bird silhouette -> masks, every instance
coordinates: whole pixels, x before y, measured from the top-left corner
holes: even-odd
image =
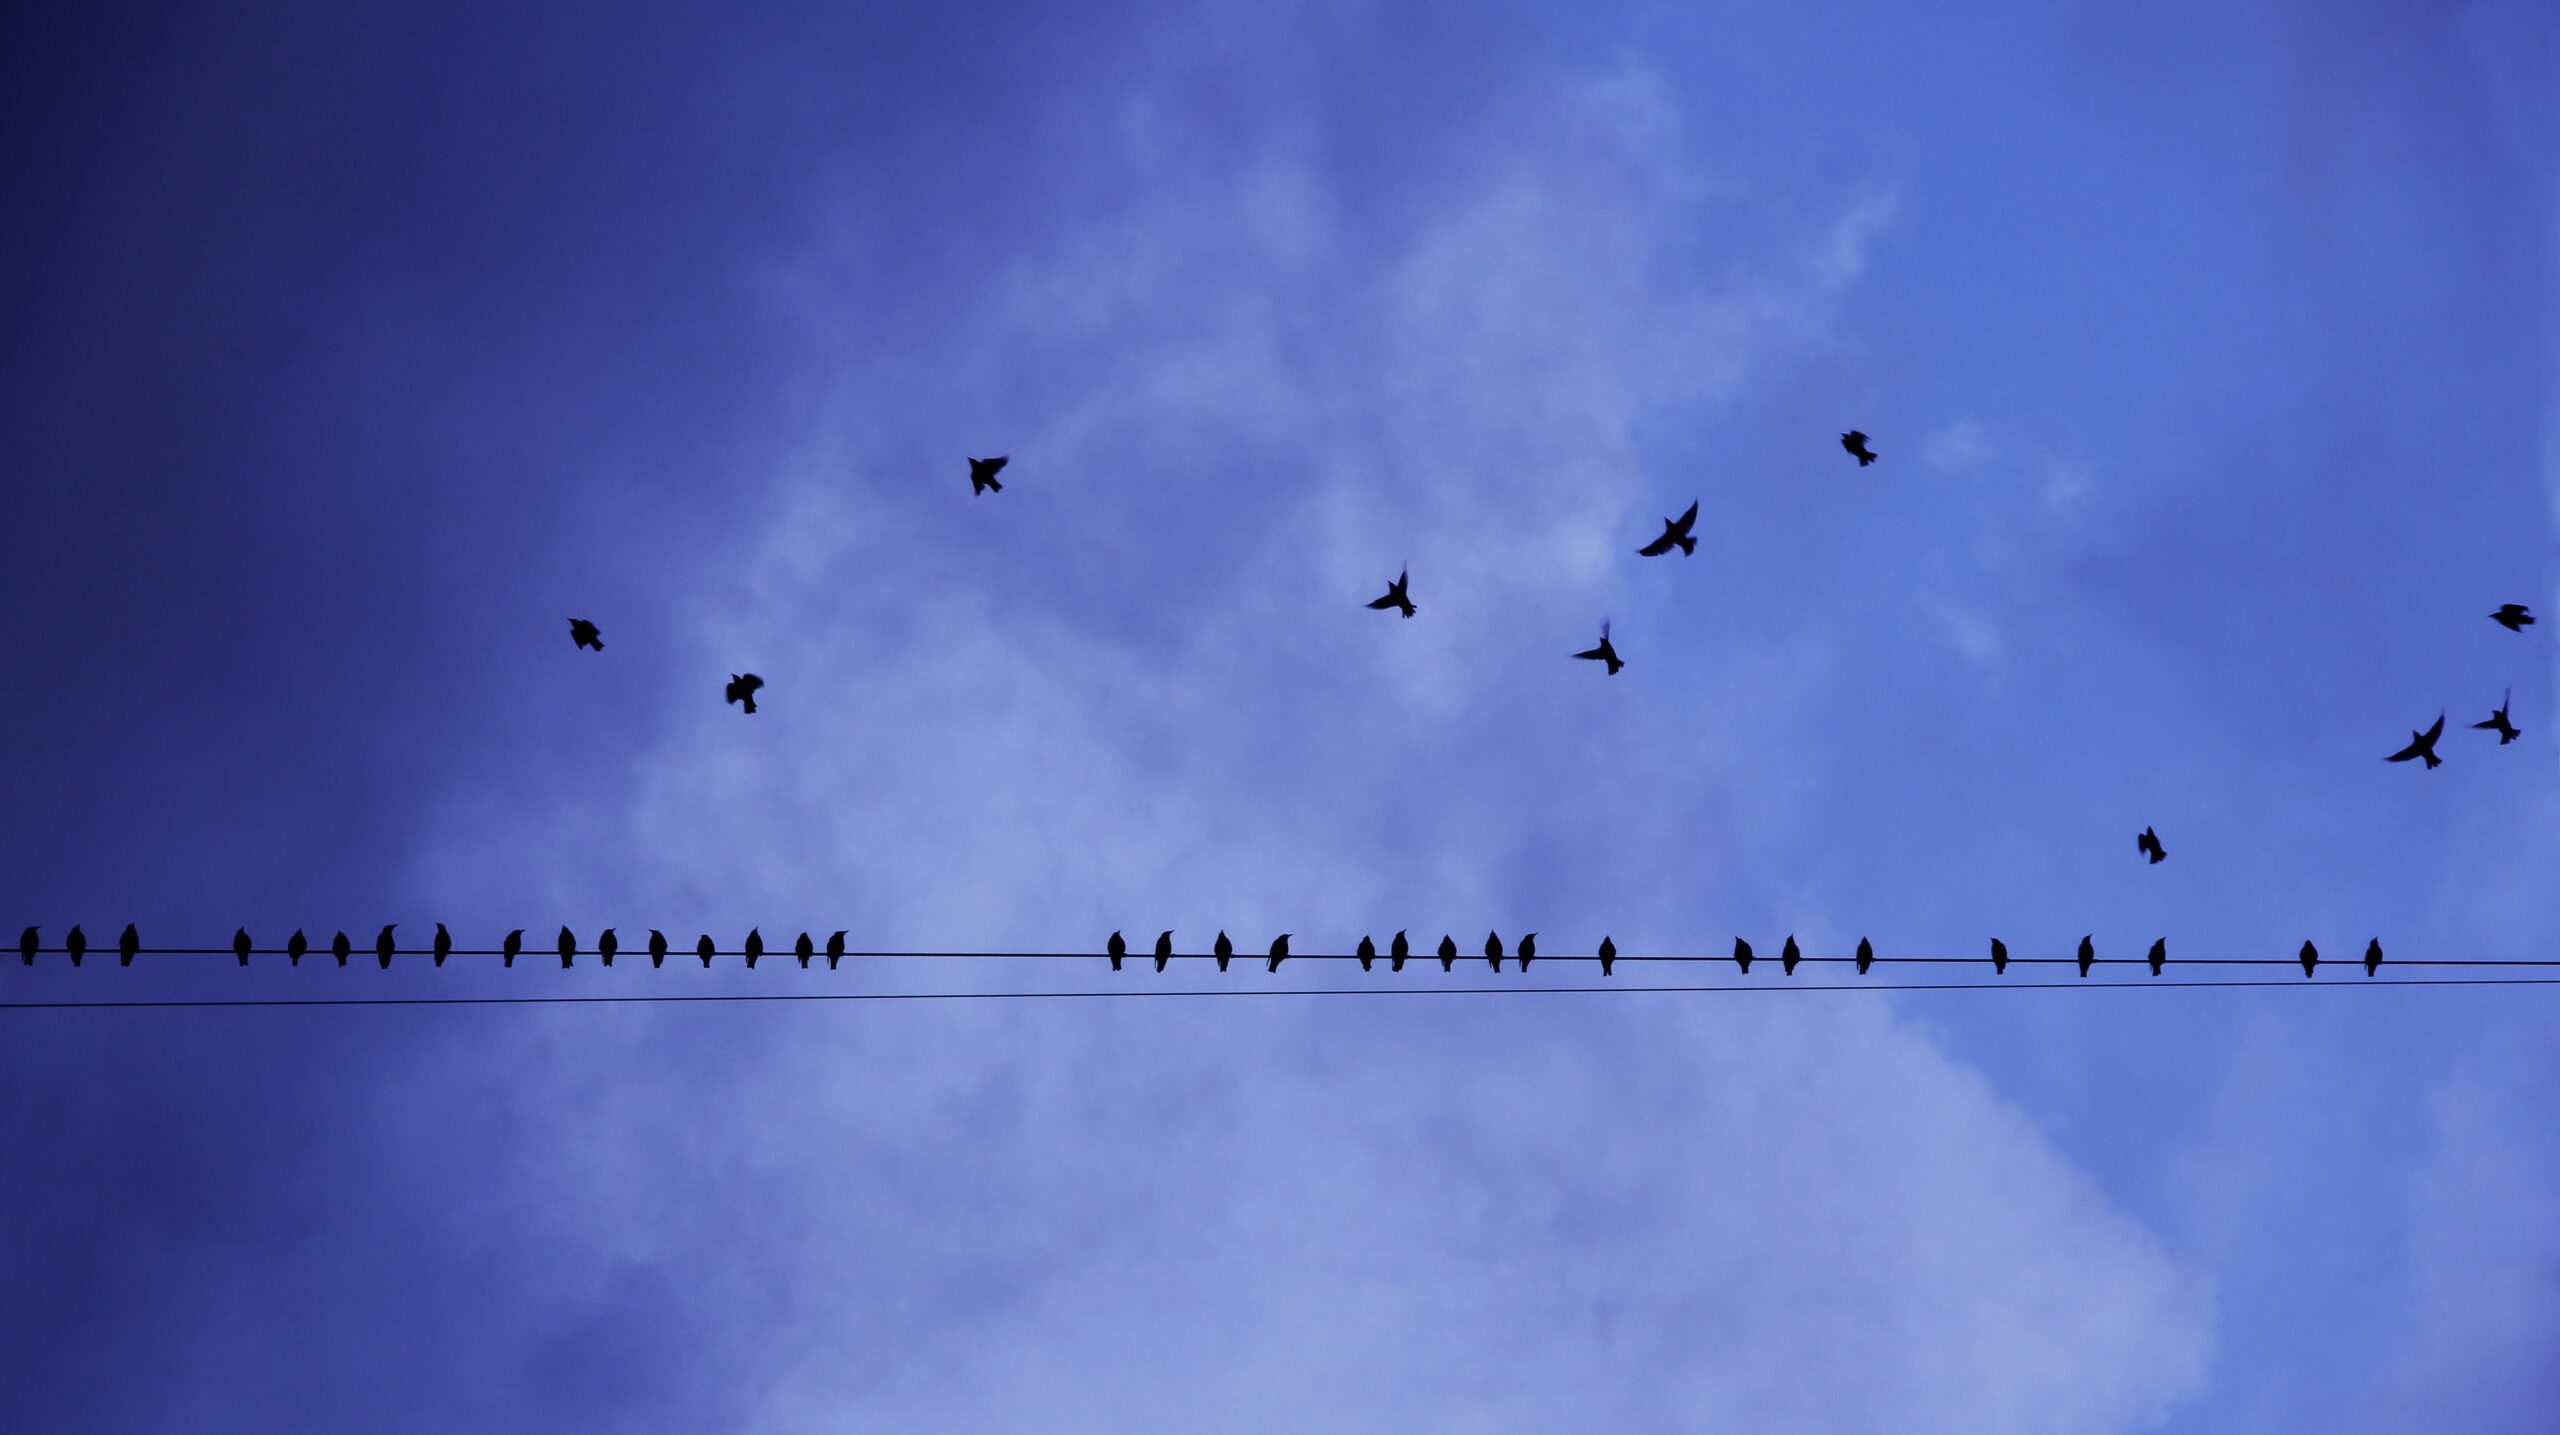
[[[1233,951],[1232,943],[1221,928],[1213,945],[1213,952],[1218,970],[1223,973],[1227,971]]]
[[[1855,954],[1857,970],[1862,976],[1868,973],[1874,961],[1874,952],[1867,938],[1861,937]]]
[[[2316,947],[2307,939],[2299,950],[2299,960],[2306,978],[2313,977],[2319,958]]]
[[[1489,932],[1484,951],[1492,970],[1499,972],[1503,951],[1503,946],[1497,934]]]
[[[2166,960],[2165,938],[2156,939],[2149,950],[2148,958],[2151,974],[2156,977],[2162,974]]]
[[[1164,971],[1173,952],[1171,940],[1172,932],[1167,930],[1160,934],[1154,949],[1154,966],[1159,974]]]
[[[2517,603],[2507,603],[2490,615],[2493,620],[2512,631],[2520,633],[2525,626],[2531,625],[2537,620],[2525,605]]]
[[[85,934],[80,926],[76,924],[65,937],[65,949],[72,963],[76,967],[82,963],[87,947]]]
[[[1410,619],[1418,611],[1410,598],[1408,588],[1409,569],[1400,572],[1399,577],[1391,583],[1385,595],[1368,603],[1366,607],[1376,610],[1394,609],[1399,611],[1402,617]]]
[[[1744,939],[1737,937],[1734,942],[1733,957],[1742,973],[1747,975],[1754,953],[1749,943]]]
[[[1453,938],[1445,934],[1436,952],[1445,973],[1452,970],[1457,953]]]
[[[1400,973],[1410,953],[1410,948],[1405,930],[1399,929],[1392,941],[1391,948],[1391,973]]]
[[[244,927],[236,929],[232,945],[238,965],[244,967],[248,965],[248,960],[252,947],[252,942]]]
[[[560,930],[556,946],[563,969],[570,968],[576,949],[576,942],[571,930],[564,925]]]
[[[289,966],[298,966],[299,961],[308,950],[308,942],[303,930],[297,929],[289,939],[286,948],[289,958]]]
[[[1607,977],[1613,975],[1613,966],[1617,956],[1617,951],[1613,939],[1605,934],[1597,950],[1602,976]]]
[[[2079,975],[2085,979],[2096,958],[2093,945],[2092,936],[2085,935],[2078,949],[2078,957]]]
[[[433,964],[438,967],[442,967],[452,950],[452,940],[445,924],[439,921],[436,926],[432,950]]]
[[[120,935],[118,947],[120,966],[129,966],[139,949],[138,929],[130,922]]]
[[[503,966],[511,968],[515,959],[521,950],[524,933],[522,929],[514,929],[507,934],[502,943]]]
[[[710,967],[716,952],[714,941],[708,933],[700,935],[695,951],[702,965],[706,970]]]
[[[2009,960],[2008,952],[2004,942],[1994,937],[1991,941],[1991,960],[1995,970],[1995,975],[2005,974],[2005,969]]]
[[[394,924],[387,924],[378,934],[375,946],[379,967],[385,970],[389,967],[395,949]]]
[[[585,619],[570,619],[569,624],[574,646],[601,652],[603,646],[599,630],[595,624]]]
[[[662,968],[669,949],[668,941],[663,932],[657,929],[651,929],[647,947],[653,968]]]
[[[618,950],[618,937],[615,929],[609,927],[600,934],[597,940],[597,949],[603,965],[609,969]]]
[[[2446,721],[2442,712],[2431,727],[2423,732],[2413,731],[2411,744],[2388,757],[2385,761],[2400,762],[2421,757],[2427,770],[2442,764],[2434,750],[2437,739],[2441,736]]]
[[[1596,647],[1571,655],[1580,659],[1601,661],[1606,664],[1607,675],[1615,675],[1624,665],[1614,648],[1611,636],[1611,624],[1605,620],[1602,626],[1602,639]]]
[[[2375,975],[2383,960],[2383,950],[2377,938],[2370,940],[2364,956],[2365,969],[2369,978]]]
[[[760,928],[752,928],[744,944],[746,967],[751,971],[763,952],[763,940],[760,934]]]
[[[2495,710],[2489,720],[2473,724],[2474,729],[2492,730],[2499,734],[2500,745],[2505,745],[2520,736],[2520,730],[2514,727],[2509,718],[2508,709],[2511,704],[2512,690],[2508,688],[2499,708]]]
[[[2147,826],[2137,839],[2137,851],[2147,854],[2151,864],[2157,864],[2165,860],[2165,850],[2153,829]]]
[[[1124,936],[1116,929],[1107,940],[1106,950],[1111,970],[1116,972],[1122,970],[1126,947]]]
[[[764,680],[752,673],[742,674],[733,674],[724,690],[724,702],[743,705],[743,714],[753,714],[758,710],[754,693],[764,685]]]
[[[1377,953],[1373,942],[1365,933],[1357,948],[1357,957],[1364,972],[1372,971]]]
[[[810,932],[804,931],[799,935],[795,945],[795,953],[800,967],[805,970],[815,954],[815,945]]]
[[[334,934],[331,947],[331,952],[337,964],[342,967],[347,965],[352,949],[351,943],[346,933],[341,930]]]
[[[1535,931],[1523,936],[1517,948],[1517,954],[1521,972],[1526,974],[1535,955]]]
[[[23,966],[32,966],[34,957],[39,949],[40,939],[38,928],[34,926],[28,926],[22,932],[19,945]]]
[[[973,495],[988,491],[1001,492],[1003,486],[994,476],[1007,465],[1008,457],[1001,455],[990,459],[968,458]]]
[[[1851,430],[1841,435],[1841,442],[1844,449],[1856,458],[1861,468],[1876,462],[1877,456],[1868,445],[1868,437],[1863,431]]]
[[[1290,934],[1284,933],[1274,940],[1269,949],[1267,973],[1276,973],[1278,966],[1288,957],[1288,943]]]
[[[1663,556],[1676,547],[1686,556],[1695,554],[1696,542],[1691,531],[1699,511],[1699,503],[1693,502],[1685,512],[1676,518],[1666,518],[1663,534],[1637,551],[1642,556]]]
[[[829,970],[835,970],[846,953],[846,930],[840,929],[833,932],[827,942],[826,951],[827,962]]]
[[[1794,937],[1790,934],[1785,941],[1781,952],[1782,974],[1791,975],[1802,958],[1802,953]]]

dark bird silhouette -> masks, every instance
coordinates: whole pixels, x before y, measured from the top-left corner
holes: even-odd
[[[1742,973],[1747,975],[1754,953],[1749,943],[1744,939],[1737,937],[1734,942],[1733,957]]]
[[[695,951],[704,969],[709,968],[716,953],[716,949],[713,939],[706,933],[700,936]]]
[[[846,930],[839,929],[832,933],[827,943],[826,950],[827,963],[829,970],[836,970],[839,963],[846,953]]]
[[[1445,973],[1452,970],[1457,953],[1453,938],[1445,934],[1436,952]]]
[[[514,929],[507,934],[502,943],[503,966],[511,968],[521,950],[524,933],[522,929]]]
[[[2137,839],[2137,851],[2147,854],[2151,864],[2157,864],[2165,860],[2165,850],[2153,829],[2147,826]]]
[[[248,960],[252,947],[252,942],[244,927],[236,929],[232,945],[238,965],[244,967],[248,965]]]
[[[87,947],[85,934],[80,926],[75,924],[65,938],[65,949],[72,963],[76,967],[82,963]]]
[[[1535,954],[1534,946],[1536,933],[1532,932],[1522,938],[1517,948],[1517,953],[1521,972],[1526,973]]]
[[[1489,932],[1484,951],[1492,970],[1498,972],[1503,954],[1503,946],[1497,934]]]
[[[396,924],[387,924],[378,934],[375,948],[380,969],[387,970],[395,950],[394,930]]]
[[[2095,958],[2092,936],[2085,935],[2078,949],[2078,958],[2079,974],[2083,979],[2088,975]]]
[[[2316,948],[2311,941],[2306,940],[2300,949],[2299,960],[2307,979],[2313,977],[2319,958]]]
[[[657,929],[651,929],[648,942],[648,950],[653,968],[662,968],[669,949],[668,941],[663,932]]]
[[[597,949],[603,965],[609,969],[618,950],[618,937],[615,929],[609,927],[600,934],[597,940]]]
[[[1877,460],[1877,455],[1869,446],[1868,436],[1862,431],[1852,430],[1841,435],[1841,442],[1844,449],[1858,460],[1860,467],[1869,466]]]
[[[805,931],[799,935],[795,945],[795,954],[801,969],[806,969],[815,953],[815,944],[810,933]]]
[[[2364,967],[2369,978],[2375,975],[2383,960],[2383,950],[2377,938],[2370,940],[2364,956]]]
[[[2165,938],[2156,939],[2149,950],[2148,959],[2151,974],[2156,977],[2161,975],[2165,966],[2166,958]]]
[[[556,946],[563,969],[570,968],[576,949],[576,943],[572,931],[564,925],[560,930]]]
[[[569,624],[574,646],[601,652],[603,646],[597,626],[587,619],[570,619]]]
[[[1604,934],[1597,953],[1600,962],[1602,976],[1607,977],[1613,975],[1613,967],[1617,952],[1613,939]]]
[[[351,943],[346,933],[341,930],[334,934],[331,947],[331,952],[337,964],[342,967],[347,965],[352,949]]]
[[[1602,639],[1596,647],[1576,653],[1575,658],[1600,661],[1606,664],[1607,675],[1615,675],[1624,665],[1615,650],[1611,636],[1611,624],[1605,620],[1602,626]]]
[[[1405,930],[1399,929],[1392,941],[1391,948],[1391,973],[1400,973],[1410,953],[1409,944]]]
[[[2495,710],[2489,720],[2473,724],[2476,729],[2497,731],[2501,746],[2511,742],[2521,735],[2520,730],[2514,727],[2509,718],[2508,709],[2511,704],[2512,690],[2508,688],[2499,708]]]
[[[1874,952],[1867,938],[1861,937],[1855,955],[1857,970],[1862,976],[1868,973],[1874,961]]]
[[[763,952],[763,941],[760,934],[760,928],[752,928],[744,944],[746,967],[751,971]]]
[[[1116,972],[1122,970],[1126,949],[1124,937],[1120,931],[1116,930],[1110,936],[1105,946],[1111,970]]]
[[[18,947],[22,957],[22,965],[32,966],[34,957],[40,946],[39,928],[30,925],[23,930]]]
[[[1278,967],[1288,956],[1288,943],[1290,934],[1284,933],[1274,940],[1269,950],[1267,973],[1276,973]]]
[[[446,925],[440,922],[436,926],[432,949],[433,964],[438,968],[444,964],[452,949],[452,940]]]
[[[1410,619],[1418,611],[1410,599],[1408,588],[1409,569],[1400,572],[1399,577],[1391,583],[1385,595],[1368,603],[1366,607],[1376,610],[1394,609],[1399,611],[1402,617]]]
[[[1218,970],[1223,973],[1227,970],[1233,953],[1232,943],[1221,928],[1213,945],[1213,952]]]
[[[1791,933],[1785,941],[1781,952],[1782,973],[1791,976],[1802,957],[1801,950]]]
[[[752,673],[742,674],[733,674],[724,690],[724,702],[742,705],[744,714],[753,714],[758,710],[754,694],[764,685],[764,680]]]
[[[2431,727],[2423,732],[2413,731],[2411,744],[2389,757],[2385,761],[2400,762],[2422,757],[2426,768],[2432,769],[2441,765],[2441,761],[2436,755],[2434,750],[2437,739],[2441,736],[2446,721],[2442,712]]]
[[[1170,929],[1159,935],[1154,951],[1154,965],[1156,972],[1161,973],[1165,970],[1168,962],[1173,953]]]
[[[2536,620],[2525,605],[2517,603],[2507,603],[2490,615],[2497,622],[2511,631],[2520,633],[2525,626],[2532,625]]]
[[[1001,492],[1003,486],[995,477],[1008,463],[1008,457],[1001,455],[990,459],[968,458],[973,495],[988,491]]]
[[[289,939],[286,948],[289,959],[289,966],[298,966],[299,961],[308,950],[308,942],[303,930],[297,929]]]
[[[1368,936],[1364,935],[1356,949],[1361,968],[1365,972],[1372,971],[1376,953],[1374,944]]]
[[[139,949],[138,929],[130,922],[120,935],[118,947],[120,966],[129,966]]]
[[[2004,942],[1994,937],[1991,941],[1991,960],[1995,970],[1995,975],[2005,974],[2005,969],[2009,961],[2008,952]]]
[[[1663,556],[1676,547],[1686,556],[1694,554],[1696,543],[1691,531],[1699,511],[1699,503],[1693,502],[1685,512],[1676,518],[1666,519],[1663,533],[1651,543],[1637,550],[1641,556]]]

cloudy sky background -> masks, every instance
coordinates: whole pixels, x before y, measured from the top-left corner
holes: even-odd
[[[881,947],[1084,948],[1113,928],[1339,950],[1363,934],[1538,930],[1543,948],[1880,948],[2182,954],[2551,955],[2560,936],[2552,327],[2555,24],[2534,5],[1881,6],[1707,6],[657,7],[88,7],[1,21],[4,518],[1,923],[180,939],[429,930],[828,931]],[[2560,1417],[2560,999],[2535,988],[2359,990],[2303,990],[0,1014],[0,1426],[41,1430],[2462,1430],[2546,1432]],[[1100,987],[1093,969],[340,972],[51,961],[0,975],[6,998]],[[2450,708],[2443,770],[2375,760]],[[1694,498],[1696,558],[1631,553]],[[1012,453],[1001,497],[969,496],[963,454]],[[1629,668],[1566,661],[1608,617]],[[752,721],[716,701],[738,670],[771,683]],[[1419,618],[1360,608],[1404,564]],[[2468,732],[2512,685],[2521,743]],[[2555,615],[2519,638],[2483,616],[2511,599]],[[1885,456],[1862,473],[1834,441],[1855,425]],[[602,625],[603,655],[570,650],[567,615]]]

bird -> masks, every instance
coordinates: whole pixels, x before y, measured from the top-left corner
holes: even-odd
[[[1791,975],[1802,958],[1802,953],[1794,937],[1790,933],[1783,946],[1781,956],[1783,974]]]
[[[2148,958],[2151,974],[2156,977],[2162,974],[2166,959],[2165,938],[2156,939],[2149,950]]]
[[[396,924],[387,924],[378,935],[375,948],[380,968],[387,970],[395,950],[394,930]]]
[[[1376,954],[1376,950],[1373,941],[1364,934],[1357,949],[1357,955],[1363,972],[1372,971]]]
[[[1213,951],[1218,969],[1222,973],[1227,970],[1233,950],[1231,941],[1221,928],[1213,945]]]
[[[1269,950],[1267,973],[1276,973],[1278,967],[1288,955],[1288,943],[1290,934],[1284,933],[1274,940]]]
[[[1154,949],[1154,968],[1159,973],[1163,973],[1172,954],[1171,931],[1167,930],[1160,934]]]
[[[1612,971],[1617,952],[1613,939],[1605,934],[1597,950],[1603,977],[1612,976]]]
[[[342,967],[347,964],[352,948],[346,933],[342,930],[335,933],[331,946],[331,952],[337,964]]]
[[[2536,620],[2525,604],[2507,603],[2490,615],[2493,620],[2512,631],[2521,633],[2523,627],[2532,625]]]
[[[1995,970],[1995,975],[2004,974],[2009,958],[2005,943],[1995,937],[1991,942],[1991,960]]]
[[[846,931],[840,928],[831,934],[826,947],[827,964],[830,971],[834,970],[846,953]]]
[[[502,943],[503,965],[510,968],[521,949],[524,934],[523,929],[514,929],[507,934]]]
[[[600,934],[597,940],[597,949],[603,965],[609,968],[618,949],[618,937],[615,929],[609,927]]]
[[[34,926],[28,926],[22,932],[19,944],[19,949],[22,959],[22,965],[31,966],[40,945],[40,938],[38,928]]]
[[[289,939],[286,948],[289,958],[289,965],[296,966],[308,949],[308,942],[302,930],[297,929]]]
[[[1613,646],[1610,622],[1603,620],[1601,641],[1596,647],[1571,655],[1580,659],[1601,661],[1606,664],[1607,675],[1615,675],[1624,665]]]
[[[1525,975],[1535,954],[1534,947],[1536,933],[1532,932],[1523,936],[1517,948],[1520,969]]]
[[[809,932],[805,931],[799,935],[795,945],[795,954],[801,968],[806,969],[815,953],[815,945]]]
[[[1868,466],[1877,460],[1877,456],[1868,445],[1868,437],[1863,431],[1851,430],[1841,435],[1841,443],[1844,449],[1858,460],[1860,467]]]
[[[2310,940],[2305,940],[2299,952],[2299,960],[2307,979],[2312,977],[2319,959],[2316,948]]]
[[[2509,719],[2508,708],[2511,704],[2512,690],[2508,689],[2500,707],[2494,711],[2489,720],[2473,724],[2474,729],[2494,730],[2499,734],[2500,745],[2505,745],[2521,735],[2520,730],[2514,727]]]
[[[245,967],[252,949],[252,942],[244,927],[235,930],[232,947],[239,965]]]
[[[1695,554],[1696,541],[1691,532],[1699,511],[1699,503],[1693,502],[1685,512],[1676,518],[1666,518],[1663,533],[1649,544],[1637,550],[1640,556],[1663,556],[1676,547],[1686,556]]]
[[[648,948],[653,968],[661,968],[669,949],[667,940],[663,932],[652,928],[649,935]]]
[[[573,933],[564,925],[561,929],[556,945],[563,969],[570,968],[576,949],[576,943]]]
[[[438,922],[436,928],[432,950],[434,966],[441,967],[452,950],[452,939],[444,923]]]
[[[1499,972],[1503,952],[1503,946],[1497,934],[1489,932],[1484,951],[1492,970]]]
[[[2383,950],[2377,938],[2370,940],[2364,956],[2364,965],[2369,978],[2375,975],[2383,959]]]
[[[1121,932],[1116,929],[1108,939],[1106,949],[1111,970],[1116,972],[1121,970],[1126,950],[1125,940]]]
[[[569,619],[569,624],[574,646],[583,649],[589,649],[600,652],[603,647],[600,637],[600,631],[594,623],[586,619]]]
[[[763,951],[763,941],[760,934],[760,928],[752,928],[744,944],[745,959],[748,969],[752,970]]]
[[[696,949],[696,954],[705,970],[709,968],[716,953],[714,941],[706,932],[700,936]]]
[[[1400,572],[1399,577],[1391,583],[1385,595],[1368,603],[1366,607],[1376,610],[1397,609],[1404,618],[1410,619],[1418,611],[1410,598],[1408,590],[1409,569]]]
[[[138,930],[134,924],[129,923],[120,935],[118,948],[120,965],[128,967],[139,949]]]
[[[2426,768],[2432,769],[2442,764],[2434,751],[2434,747],[2443,730],[2445,720],[2442,712],[2431,727],[2423,732],[2413,731],[2411,744],[2384,760],[2399,763],[2414,758],[2422,758]]]
[[[743,705],[743,713],[751,715],[757,711],[754,693],[764,685],[764,680],[752,673],[742,674],[733,674],[724,690],[724,702]]]
[[[1747,975],[1754,953],[1749,943],[1738,936],[1734,941],[1733,957],[1742,973]]]
[[[1391,972],[1401,972],[1410,952],[1406,931],[1400,928],[1391,942]]]
[[[1862,936],[1859,942],[1855,956],[1857,968],[1860,975],[1867,974],[1874,960],[1873,950],[1868,940]]]
[[[1000,455],[990,459],[968,458],[973,495],[987,491],[1002,492],[1002,485],[994,476],[1007,465],[1008,456]]]
[[[76,924],[65,937],[65,949],[75,967],[81,965],[87,946],[85,934],[80,926]]]
[[[1452,937],[1445,934],[1437,950],[1437,955],[1445,973],[1452,970],[1457,951]]]
[[[2079,974],[2083,979],[2088,975],[2095,958],[2092,936],[2085,935],[2078,949]]]
[[[2165,850],[2153,829],[2147,826],[2137,839],[2137,851],[2148,854],[2150,863],[2157,864],[2165,860]]]

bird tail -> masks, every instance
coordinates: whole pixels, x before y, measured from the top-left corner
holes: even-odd
[[[2432,752],[2423,753],[2425,768],[2431,770],[2441,765],[2441,760]]]
[[[1859,463],[1862,468],[1871,465],[1875,460],[1875,456],[1871,455],[1861,455],[1859,458]]]
[[[1694,555],[1696,548],[1696,539],[1692,536],[1683,535],[1676,540],[1684,556]]]

